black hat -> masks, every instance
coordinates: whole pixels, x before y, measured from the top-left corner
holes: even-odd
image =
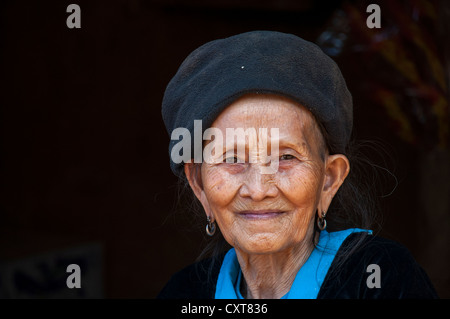
[[[186,128],[194,136],[194,120],[202,120],[202,131],[208,128],[225,108],[240,97],[248,93],[264,93],[275,94],[287,97],[299,103],[308,109],[324,127],[327,132],[330,144],[335,146],[335,152],[344,153],[349,141],[352,129],[353,113],[352,98],[337,64],[316,45],[292,34],[270,31],[253,31],[206,43],[191,53],[182,64],[166,88],[162,104],[162,115],[167,130],[170,136],[173,130],[180,127]],[[171,158],[171,169],[176,175],[183,176],[183,163],[175,163]],[[169,146],[169,155],[178,140],[171,140]]]

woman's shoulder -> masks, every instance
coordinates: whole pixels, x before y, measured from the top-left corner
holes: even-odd
[[[222,254],[213,258],[208,258],[194,263],[184,268],[173,275],[161,291],[157,297],[157,299],[210,299],[214,298],[215,287],[222,262],[225,254]]]
[[[360,233],[350,235],[339,250],[331,266],[322,286],[319,297],[327,298],[437,298],[437,294],[427,275],[405,246],[393,240],[374,235]]]

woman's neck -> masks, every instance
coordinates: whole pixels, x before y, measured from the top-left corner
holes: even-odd
[[[314,235],[314,229],[309,229],[304,240],[296,245],[275,253],[269,254],[250,254],[235,247],[236,253],[242,272],[242,277],[240,290],[245,299],[279,299],[289,292],[296,276],[301,267],[305,264],[314,248],[314,244],[318,242],[319,238],[319,234],[315,234],[314,242],[311,237]]]
[[[248,299],[279,299],[288,293],[299,270],[308,259],[314,247],[313,242],[309,236],[305,236],[308,237],[303,242],[295,246],[282,251],[271,254],[248,254],[236,248],[236,252],[243,275],[240,289],[244,297]]]

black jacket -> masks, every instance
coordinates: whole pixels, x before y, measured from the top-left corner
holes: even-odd
[[[425,272],[417,263],[405,247],[393,241],[364,233],[356,233],[350,235],[344,242],[338,251],[325,278],[317,297],[319,299],[373,299],[380,298],[389,299],[412,298],[438,298],[433,286]],[[213,299],[215,292],[215,287],[225,253],[216,259],[207,259],[196,263],[185,268],[174,275],[162,290],[157,298],[164,299]],[[367,281],[373,270],[366,268],[372,264],[380,266],[381,282],[380,288],[368,288]],[[358,248],[349,255],[349,249],[357,244]]]

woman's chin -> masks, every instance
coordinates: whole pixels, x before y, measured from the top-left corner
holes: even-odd
[[[271,233],[260,233],[250,236],[252,237],[241,241],[237,241],[234,247],[248,254],[269,254],[278,252],[282,250],[288,245],[285,245],[286,241],[279,238],[275,234]]]

